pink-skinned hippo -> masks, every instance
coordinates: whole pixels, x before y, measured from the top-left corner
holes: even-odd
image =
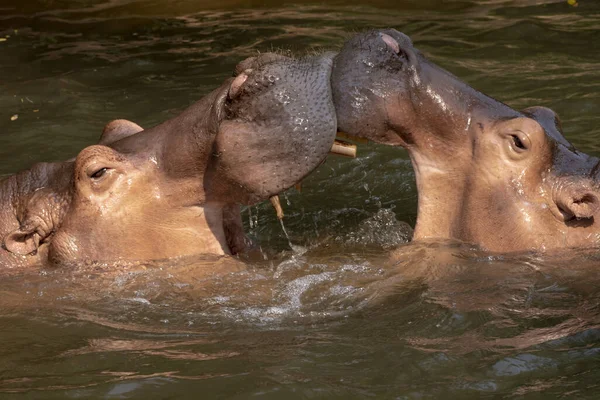
[[[492,252],[508,252],[528,250],[543,250],[597,246],[600,241],[600,197],[599,159],[577,151],[563,136],[559,119],[552,110],[540,106],[518,111],[477,91],[426,59],[414,46],[407,36],[395,30],[380,30],[357,35],[346,43],[334,60],[331,80],[339,131],[388,145],[401,146],[408,150],[416,175],[418,194],[418,214],[413,240],[438,239],[455,239],[476,244]]]
[[[0,267],[72,265],[83,263],[125,263],[201,254],[234,254],[244,250],[248,243],[242,228],[239,206],[260,202],[294,185],[321,163],[331,149],[336,133],[335,113],[330,88],[331,56],[316,57],[299,60],[273,59],[267,64],[249,60],[238,67],[237,75],[174,118],[146,131],[132,122],[118,119],[107,125],[98,144],[84,148],[74,159],[66,162],[42,163],[0,181]]]

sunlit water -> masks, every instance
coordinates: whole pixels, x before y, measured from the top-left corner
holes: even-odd
[[[595,253],[495,256],[458,243],[407,244],[415,218],[416,196],[412,171],[404,151],[371,145],[360,147],[358,159],[331,158],[304,182],[301,194],[292,189],[283,200],[287,238],[269,203],[244,211],[245,227],[263,248],[249,260],[195,258],[128,266],[118,270],[100,265],[65,269],[3,273],[0,282],[0,398],[46,399],[85,398],[395,398],[598,398],[600,391],[600,257]],[[563,1],[375,1],[366,6],[354,1],[307,2],[279,4],[273,1],[128,1],[124,0],[28,1],[4,0],[0,8],[0,66],[0,174],[9,174],[41,161],[66,159],[96,141],[106,121],[126,117],[148,128],[172,116],[222,82],[241,58],[272,49],[288,49],[297,54],[339,47],[349,33],[372,27],[394,27],[410,35],[420,50],[468,83],[518,109],[537,104],[551,107],[561,115],[566,136],[581,150],[600,156],[600,4],[592,0],[579,0],[576,9]]]

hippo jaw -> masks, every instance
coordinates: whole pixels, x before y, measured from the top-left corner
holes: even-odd
[[[227,104],[227,116],[214,143],[213,152],[214,156],[207,170],[205,189],[210,199],[233,199],[242,204],[253,204],[280,193],[298,183],[326,158],[335,139],[337,123],[330,85],[331,70],[333,54],[328,54],[300,59],[293,59],[279,55],[268,53],[258,57],[245,60],[237,67],[238,73],[247,73],[248,77],[232,101]]]
[[[597,160],[575,151],[562,135],[557,118],[551,110],[539,108],[519,112],[475,90],[429,61],[413,48],[409,38],[394,30],[367,32],[350,40],[335,59],[332,75],[332,87],[340,131],[385,144],[405,147],[408,151],[415,171],[418,191],[418,213],[414,239],[456,239],[477,244],[491,251],[507,252],[520,250],[591,246],[596,245],[600,231],[597,220],[599,191],[596,177],[592,176]]]

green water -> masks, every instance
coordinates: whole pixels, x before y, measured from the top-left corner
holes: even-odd
[[[201,272],[233,261],[198,258],[185,263],[140,266],[118,271],[103,268],[35,271],[7,274],[0,282],[0,399],[60,399],[77,398],[138,399],[224,398],[231,399],[357,398],[421,399],[438,398],[598,398],[600,394],[600,260],[595,252],[497,257],[457,243],[404,245],[410,232],[405,223],[414,224],[416,209],[415,179],[404,151],[366,144],[354,160],[332,157],[304,182],[302,194],[292,190],[282,199],[293,252],[269,204],[244,210],[246,229],[261,243],[266,260],[250,262],[246,271],[208,278]],[[518,108],[542,104],[560,113],[567,138],[583,151],[600,156],[600,2],[581,0],[576,8],[561,0],[479,1],[311,1],[77,0],[2,0],[0,8],[0,68],[0,175],[14,173],[38,161],[67,159],[96,141],[105,123],[123,117],[148,127],[164,121],[217,86],[242,58],[273,49],[288,49],[297,54],[338,48],[350,33],[370,28],[391,27],[406,32],[428,57],[480,90]]]

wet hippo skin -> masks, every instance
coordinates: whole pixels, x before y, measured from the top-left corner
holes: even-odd
[[[247,245],[239,215],[239,204],[252,204],[288,188],[314,169],[326,157],[337,129],[374,141],[408,148],[416,173],[420,201],[414,239],[456,239],[471,242],[495,252],[589,246],[596,244],[598,229],[594,219],[599,207],[597,178],[598,160],[578,152],[563,138],[557,116],[547,108],[532,108],[519,112],[473,89],[423,57],[405,34],[392,30],[366,32],[350,39],[338,53],[298,60],[269,53],[239,63],[236,77],[170,121],[148,130],[126,120],[113,121],[106,127],[99,144],[84,149],[74,161],[37,165],[2,182],[0,192],[3,208],[0,227],[4,240],[0,261],[10,266],[32,263],[112,262],[167,258],[204,252],[218,254],[237,253]]]
[[[357,35],[347,42],[334,60],[332,75],[332,88],[339,130],[380,143],[405,147],[408,151],[415,171],[418,190],[418,214],[414,239],[456,239],[477,244],[490,251],[503,252],[597,246],[600,237],[599,160],[578,151],[563,137],[559,118],[552,110],[540,107],[517,111],[477,91],[428,60],[415,48],[407,36],[395,30],[377,30]]]
[[[239,206],[264,200],[294,185],[322,162],[331,148],[335,135],[336,121],[329,83],[332,54],[298,60],[282,59],[263,64],[253,59],[243,63],[243,71],[171,120],[147,130],[130,121],[116,120],[106,126],[98,144],[84,148],[73,161],[35,164],[32,168],[0,181],[0,236],[2,243],[0,266],[7,267],[38,265],[63,265],[98,262],[111,264],[178,257],[203,253],[230,254],[243,251],[248,244],[242,228]]]

